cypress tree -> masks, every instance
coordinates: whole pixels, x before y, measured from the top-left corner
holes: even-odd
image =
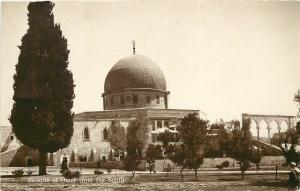
[[[16,67],[16,72],[14,76],[14,94],[13,98],[14,102],[10,117],[9,119],[13,127],[13,131],[19,140],[24,144],[39,150],[40,155],[39,170],[40,175],[46,174],[46,167],[47,153],[51,153],[68,146],[73,134],[73,113],[71,110],[73,106],[74,92],[74,87],[73,76],[70,70],[68,70],[68,59],[69,51],[67,48],[67,40],[62,34],[59,24],[55,24],[52,10],[54,6],[53,2],[46,1],[44,2],[31,2],[28,6],[28,23],[29,27],[26,34],[22,38],[20,49],[20,53]]]

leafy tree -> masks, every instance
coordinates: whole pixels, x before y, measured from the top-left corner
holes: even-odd
[[[161,133],[158,134],[157,139],[160,142],[162,142],[164,150],[165,149],[167,149],[168,144],[171,142],[177,142],[179,141],[179,137],[177,134],[177,136],[173,133],[169,132],[171,131],[166,130],[165,132]]]
[[[257,148],[251,147],[251,152],[249,153],[251,153],[250,157],[251,157],[250,161],[255,164],[256,164],[256,169],[258,170],[260,169],[260,165],[262,157],[263,157],[263,153],[261,149]]]
[[[73,76],[68,67],[68,59],[69,51],[67,48],[67,40],[61,33],[60,25],[54,23],[54,17],[52,11],[54,4],[48,1],[43,2],[31,2],[28,6],[28,23],[29,27],[26,34],[22,37],[22,43],[19,47],[20,53],[16,67],[16,73],[14,76],[14,94],[13,98],[14,102],[9,120],[18,139],[24,144],[39,150],[40,155],[39,172],[40,175],[46,174],[46,161],[48,152],[54,152],[69,145],[73,132],[73,113],[71,110],[73,106],[74,92]]]
[[[197,181],[197,170],[203,162],[204,160],[205,153],[206,139],[207,137],[208,121],[201,120],[196,113],[191,113],[193,114],[189,114],[182,119],[180,127],[178,129],[181,139],[183,143],[183,148],[185,149],[186,159],[186,163],[189,168],[193,169],[195,173],[196,179]]]
[[[148,167],[150,173],[150,175],[152,171],[155,171],[155,159],[163,159],[162,150],[161,145],[159,145],[149,144],[146,151],[146,156],[147,162],[149,166]]]
[[[206,157],[221,157],[223,156],[223,152],[222,147],[224,147],[225,146],[221,144],[224,140],[226,133],[224,135],[225,128],[225,124],[222,120],[221,122],[214,123],[210,125],[209,130],[209,134],[213,134],[213,136],[208,136],[207,143],[207,145],[205,149]]]
[[[200,166],[204,161],[206,141],[207,135],[208,122],[200,119],[196,113],[192,113],[186,115],[182,120],[180,126],[178,130],[179,137],[181,142],[175,145],[169,145],[170,142],[173,142],[170,133],[166,132],[160,136],[161,141],[162,141],[166,151],[167,157],[173,162],[177,165],[182,166],[180,173],[183,180],[183,176],[182,171],[185,168],[189,168],[194,170],[197,181],[198,176],[197,175],[197,171]]]
[[[114,149],[118,156],[119,156],[126,151],[127,142],[125,128],[122,126],[121,125],[119,121],[112,121],[111,125],[108,131],[108,139],[112,148]]]
[[[180,172],[181,177],[181,181],[183,181],[184,176],[183,175],[183,169],[188,168],[186,158],[187,151],[183,144],[178,144],[176,145],[169,145],[167,157],[169,159],[176,165],[181,167]]]
[[[162,150],[161,145],[159,145],[149,144],[147,148],[146,154],[146,158],[149,160],[161,159],[163,158],[162,154]]]
[[[244,179],[244,172],[250,168],[250,162],[257,163],[261,162],[260,161],[262,156],[260,152],[253,146],[251,138],[250,126],[251,120],[248,118],[243,118],[242,121],[242,128],[234,128],[234,130],[226,135],[226,139],[225,139],[223,144],[228,144],[225,148],[226,153],[231,157],[240,162],[239,163],[239,164],[242,176],[242,179]]]
[[[296,125],[296,129],[292,128],[290,128],[285,132],[281,133],[277,136],[276,137],[272,137],[271,142],[271,144],[273,144],[281,148],[283,156],[285,157],[286,161],[286,165],[287,165],[291,162],[299,163],[300,157],[299,159],[299,154],[296,152],[295,147],[298,142],[299,136],[298,130]]]
[[[287,147],[284,153],[284,155],[286,159],[286,164],[290,164],[291,162],[295,162],[297,165],[299,162],[299,155],[296,151],[295,148],[295,144],[292,144],[289,149]]]

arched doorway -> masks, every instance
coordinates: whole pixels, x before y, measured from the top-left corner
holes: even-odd
[[[26,157],[25,162],[27,167],[29,167],[33,166],[33,159],[30,157]]]

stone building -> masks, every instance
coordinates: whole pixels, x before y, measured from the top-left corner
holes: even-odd
[[[151,127],[151,138],[150,142],[154,143],[157,142],[156,137],[157,133],[161,130],[169,129],[175,131],[176,125],[180,124],[180,119],[189,113],[197,113],[202,118],[206,118],[206,114],[198,110],[169,109],[168,105],[170,92],[167,89],[166,81],[162,71],[151,59],[139,54],[134,54],[121,59],[111,68],[106,77],[104,87],[104,93],[102,94],[103,104],[103,111],[89,112],[84,112],[76,114],[74,118],[74,133],[70,145],[66,148],[59,151],[53,154],[54,164],[58,164],[62,161],[63,157],[67,157],[70,162],[92,162],[101,159],[108,158],[111,151],[110,144],[108,140],[108,129],[114,120],[119,121],[121,125],[126,128],[131,120],[136,119],[145,119]]]
[[[198,110],[170,109],[168,104],[170,93],[167,89],[166,81],[162,71],[150,58],[134,53],[134,54],[121,59],[112,67],[106,77],[104,87],[104,93],[102,94],[103,104],[103,111],[87,112],[78,113],[74,117],[74,133],[69,146],[49,155],[48,160],[49,165],[59,165],[65,156],[71,162],[93,162],[99,159],[107,159],[111,151],[110,144],[108,140],[108,129],[113,121],[119,121],[122,126],[126,128],[131,120],[136,119],[141,119],[146,120],[151,130],[151,138],[150,142],[157,142],[156,137],[157,133],[161,132],[167,129],[176,133],[176,127],[182,118],[189,113],[197,113],[200,118],[206,119],[206,114]],[[24,156],[24,161],[28,161],[29,153],[28,156]]]

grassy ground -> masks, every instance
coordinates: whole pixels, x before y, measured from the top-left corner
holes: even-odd
[[[197,182],[194,175],[189,173],[185,175],[183,183],[179,174],[137,174],[133,180],[134,181],[128,181],[130,174],[108,175],[84,175],[78,179],[75,179],[68,181],[57,175],[36,176],[17,178],[1,178],[1,190],[6,191],[32,190],[58,191],[67,190],[84,191],[107,190],[112,191],[123,190],[127,191],[136,190],[156,190],[160,191],[165,190],[188,190],[208,191],[217,190],[227,191],[256,190],[272,190],[276,191],[283,190],[287,190],[286,184],[288,176],[287,174],[278,174],[278,180],[275,180],[275,174],[259,175],[246,175],[245,180],[241,180],[241,175],[223,174],[221,172],[218,174],[200,174]]]

